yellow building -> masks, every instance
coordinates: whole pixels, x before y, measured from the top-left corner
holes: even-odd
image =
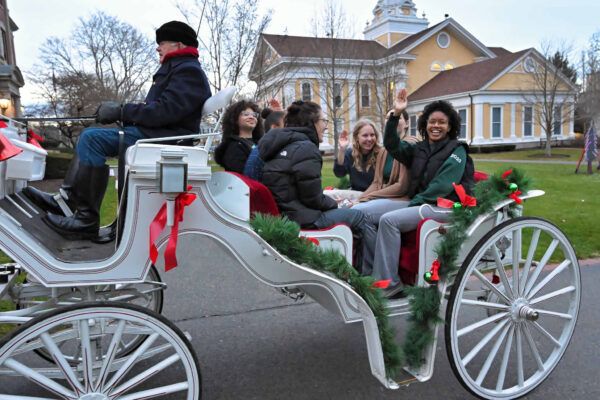
[[[368,117],[383,125],[384,116],[391,107],[394,93],[403,87],[408,90],[411,134],[417,135],[416,121],[424,106],[433,100],[444,99],[452,103],[462,116],[461,138],[476,145],[513,144],[521,146],[530,145],[546,138],[543,121],[548,114],[552,116],[552,140],[559,141],[573,138],[574,102],[576,87],[557,71],[533,48],[513,53],[500,47],[489,47],[480,42],[455,20],[448,18],[430,27],[425,15],[417,17],[415,4],[410,0],[379,0],[373,11],[373,19],[364,30],[365,40],[336,39],[263,34],[254,56],[249,77],[256,82],[263,100],[274,97],[287,104],[296,99],[312,100],[320,104],[330,120],[330,133],[350,129],[359,118]],[[551,110],[543,96],[539,81],[539,71],[548,72],[557,79],[544,85],[552,89]],[[324,148],[330,147],[333,142],[331,135],[324,140]]]

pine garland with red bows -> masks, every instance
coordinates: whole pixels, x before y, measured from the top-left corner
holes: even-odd
[[[332,250],[323,250],[317,247],[308,239],[299,237],[299,226],[285,218],[255,214],[249,223],[260,236],[281,253],[295,262],[323,271],[328,271],[349,284],[362,296],[373,311],[379,328],[387,377],[394,377],[400,366],[405,365],[418,369],[424,361],[424,350],[433,342],[435,325],[444,322],[440,317],[441,298],[437,285],[445,282],[450,274],[459,268],[455,263],[460,249],[466,237],[467,228],[478,216],[491,211],[496,204],[508,198],[516,200],[509,205],[510,216],[516,216],[518,191],[526,192],[531,182],[520,170],[512,169],[502,173],[497,173],[487,179],[476,184],[473,197],[467,195],[460,185],[454,185],[460,200],[460,207],[451,204],[452,213],[449,222],[453,227],[447,228],[435,250],[438,256],[437,263],[432,269],[437,275],[438,280],[431,280],[429,287],[413,287],[406,290],[410,296],[411,313],[407,320],[411,323],[401,350],[394,341],[395,332],[389,322],[385,299],[377,288],[384,288],[388,282],[384,281],[376,282],[374,278],[360,276],[339,252]]]
[[[422,365],[425,348],[434,341],[434,329],[436,324],[445,322],[439,318],[441,299],[437,284],[443,284],[451,273],[456,271],[460,268],[455,263],[462,245],[466,238],[467,229],[477,217],[483,214],[491,212],[496,204],[508,198],[516,201],[509,204],[509,213],[511,217],[517,216],[516,208],[522,201],[518,196],[522,191],[526,193],[531,184],[531,180],[521,171],[515,168],[502,172],[498,172],[486,179],[477,183],[473,190],[473,198],[469,198],[459,185],[454,185],[461,200],[460,207],[450,205],[452,212],[448,223],[452,226],[445,230],[435,250],[438,257],[436,266],[432,266],[432,270],[436,270],[439,278],[437,281],[432,279],[430,287],[414,287],[407,289],[410,299],[411,306],[410,325],[403,348],[407,364],[413,368],[418,368]]]

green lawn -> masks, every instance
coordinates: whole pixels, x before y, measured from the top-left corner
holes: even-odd
[[[562,229],[568,237],[576,250],[579,259],[586,259],[600,256],[600,231],[597,226],[600,207],[600,174],[596,173],[592,175],[582,174],[574,174],[574,167],[570,165],[540,164],[515,164],[517,168],[524,170],[533,180],[533,188],[542,190],[547,193],[543,196],[529,200],[524,203],[523,215],[538,216],[550,220]],[[510,167],[510,163],[475,161],[476,170],[489,173],[500,170],[504,171]]]

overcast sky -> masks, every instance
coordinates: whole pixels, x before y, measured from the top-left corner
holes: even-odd
[[[600,0],[414,0],[419,17],[424,11],[431,25],[441,22],[446,12],[485,45],[504,47],[512,52],[531,47],[538,47],[542,40],[563,40],[573,45],[573,61],[579,61],[581,51],[586,45],[590,36],[600,30]],[[175,19],[182,19],[172,0],[8,0],[9,13],[20,29],[14,34],[15,38],[18,66],[25,72],[30,69],[38,57],[40,45],[50,36],[66,37],[80,17],[87,17],[97,9],[113,15],[131,24],[150,36],[154,38],[154,30],[163,23]],[[297,35],[311,35],[311,17],[329,0],[260,0],[262,10],[273,9],[273,18],[267,33]],[[378,0],[342,0],[348,14],[355,24],[355,30],[361,39],[365,23],[373,18],[372,11]],[[25,105],[33,100],[30,88],[26,85],[21,91]]]

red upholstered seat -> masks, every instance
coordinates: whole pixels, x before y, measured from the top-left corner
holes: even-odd
[[[427,219],[423,219],[419,224],[416,230],[408,232],[402,233],[399,266],[399,275],[403,283],[409,285],[413,285],[416,279],[416,275],[419,271],[419,243],[420,231],[423,224]]]
[[[250,192],[250,216],[255,212],[277,216],[279,215],[278,208],[269,189],[264,185],[243,175],[233,172],[229,172],[244,181],[248,185]]]

